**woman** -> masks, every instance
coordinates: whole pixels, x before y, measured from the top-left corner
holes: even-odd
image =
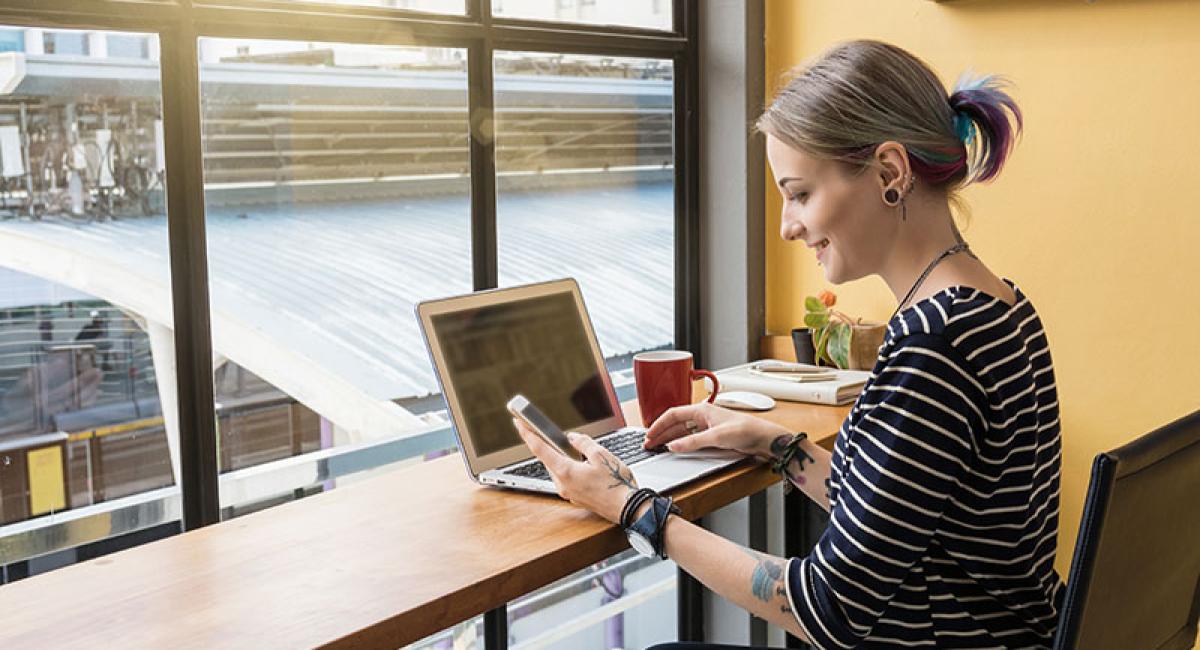
[[[556,453],[518,424],[524,439],[545,463],[564,497],[624,526],[641,526],[669,557],[715,592],[820,648],[923,646],[940,647],[1048,647],[1054,639],[1062,584],[1055,571],[1060,445],[1056,390],[1047,343],[1034,307],[1015,285],[994,275],[963,241],[951,214],[956,190],[971,182],[991,180],[1000,171],[1022,121],[1016,105],[993,78],[963,82],[949,97],[931,69],[906,51],[881,42],[855,41],[836,47],[799,71],[760,118],[770,164],[784,201],[780,236],[812,248],[829,281],[836,284],[878,274],[898,301],[870,380],[840,429],[833,454],[768,421],[703,404],[673,408],[650,426],[645,444],[683,452],[703,447],[732,449],[768,460],[805,494],[830,511],[831,522],[810,556],[783,560],[740,547],[667,511],[665,499],[632,490],[629,471],[589,437],[571,436],[588,461],[576,463]],[[639,495],[632,513],[621,513],[631,495]]]

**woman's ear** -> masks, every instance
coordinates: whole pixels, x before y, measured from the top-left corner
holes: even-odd
[[[876,149],[874,155],[881,191],[891,188],[904,192],[905,179],[909,178],[911,171],[906,149],[902,144],[892,141],[888,141],[879,145]]]

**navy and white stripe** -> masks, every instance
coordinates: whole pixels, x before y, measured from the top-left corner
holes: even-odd
[[[941,648],[1050,647],[1055,630],[1063,585],[1054,568],[1059,504],[1060,426],[1054,375],[1043,326],[1028,299],[1014,285],[1014,306],[974,289],[954,286],[907,308],[892,319],[869,382],[842,426],[831,461],[831,523],[809,557],[788,561],[788,596],[798,620],[815,646],[823,649],[925,646]]]

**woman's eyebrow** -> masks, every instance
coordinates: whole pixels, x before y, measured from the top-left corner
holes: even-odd
[[[786,184],[786,183],[794,181],[799,181],[804,180],[800,177],[785,177],[778,180],[778,185],[783,188]]]

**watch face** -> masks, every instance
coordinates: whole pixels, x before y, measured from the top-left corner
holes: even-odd
[[[633,549],[643,556],[648,557],[655,557],[655,553],[652,545],[649,540],[640,534],[629,530],[627,534],[630,545]]]

